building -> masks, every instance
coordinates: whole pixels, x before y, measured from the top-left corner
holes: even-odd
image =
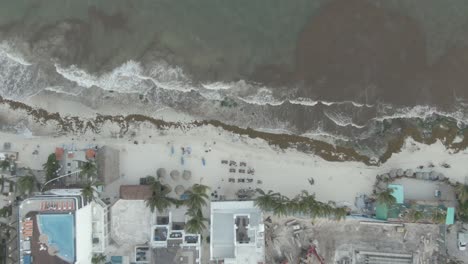
[[[149,186],[145,185],[124,185],[120,187],[120,199],[112,205],[110,214],[111,218],[112,230],[111,235],[113,243],[109,245],[106,255],[112,258],[121,260],[121,263],[135,263],[139,264],[148,263],[164,264],[169,263],[194,264],[199,264],[201,257],[201,238],[199,234],[190,234],[185,232],[184,228],[187,218],[185,214],[187,209],[182,206],[178,208],[173,207],[169,209],[165,213],[153,212],[147,207],[145,200],[151,197],[152,193]]]
[[[26,264],[32,263],[89,264],[94,253],[103,253],[108,243],[107,210],[106,205],[96,197],[96,201],[86,202],[81,195],[81,189],[54,189],[44,193],[24,200],[19,207],[18,221],[19,225],[18,229],[20,262]]]
[[[263,217],[262,212],[255,206],[253,201],[220,201],[216,202],[211,202],[211,228],[210,251],[210,259],[218,263],[231,264],[259,264],[265,262],[265,246]]]
[[[119,167],[120,159],[120,153],[118,149],[115,149],[108,146],[105,146],[98,149],[96,155],[97,169],[98,177],[99,181],[107,185],[119,179],[120,177],[120,165]]]

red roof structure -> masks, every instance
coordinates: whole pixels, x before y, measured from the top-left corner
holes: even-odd
[[[152,191],[150,186],[148,185],[121,185],[120,188],[120,198],[126,200],[145,200],[152,196]]]
[[[86,158],[89,159],[94,159],[96,156],[96,151],[90,148],[91,149],[87,149],[86,152]]]
[[[63,159],[64,149],[59,147],[58,146],[55,150],[55,154],[56,160],[61,160]]]

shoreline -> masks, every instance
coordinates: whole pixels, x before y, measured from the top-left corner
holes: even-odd
[[[116,126],[120,137],[129,133],[129,127],[145,124],[150,124],[156,129],[162,131],[173,129],[180,129],[185,131],[195,128],[210,126],[226,132],[248,137],[254,139],[258,138],[266,141],[269,145],[278,147],[283,150],[290,149],[296,149],[302,152],[316,155],[328,161],[357,161],[369,166],[373,166],[385,163],[394,154],[400,152],[406,139],[412,139],[416,142],[430,145],[440,140],[446,148],[457,152],[464,149],[468,146],[468,131],[458,128],[454,122],[444,119],[439,123],[433,124],[428,132],[413,125],[407,125],[401,129],[401,133],[397,136],[392,138],[385,143],[387,148],[380,157],[370,157],[359,153],[351,147],[336,146],[326,142],[298,135],[270,133],[256,130],[248,127],[244,128],[228,124],[215,120],[198,120],[187,122],[180,122],[166,121],[138,114],[120,115],[97,115],[93,118],[74,116],[63,116],[58,113],[51,113],[44,109],[30,106],[24,103],[11,100],[0,97],[0,104],[21,117],[18,119],[30,118],[34,126],[54,126],[55,135],[77,134],[76,135],[89,133],[100,134],[106,125]],[[462,132],[463,137],[462,141],[454,142],[455,138]],[[24,111],[23,115],[17,112],[19,110]]]

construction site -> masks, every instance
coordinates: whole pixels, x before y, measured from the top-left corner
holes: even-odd
[[[276,218],[271,216],[266,219],[265,241],[266,245],[266,263],[293,264],[378,264],[393,263],[391,264],[442,263],[443,255],[445,251],[445,232],[438,225],[426,224],[394,224],[356,220],[335,221],[325,220],[316,220],[293,218]]]

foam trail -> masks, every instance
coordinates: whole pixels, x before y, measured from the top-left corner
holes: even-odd
[[[353,123],[350,117],[344,116],[344,114],[335,112],[330,112],[324,111],[324,115],[326,116],[333,122],[338,126],[345,127],[349,126],[361,129],[365,127],[365,125],[358,125]]]

